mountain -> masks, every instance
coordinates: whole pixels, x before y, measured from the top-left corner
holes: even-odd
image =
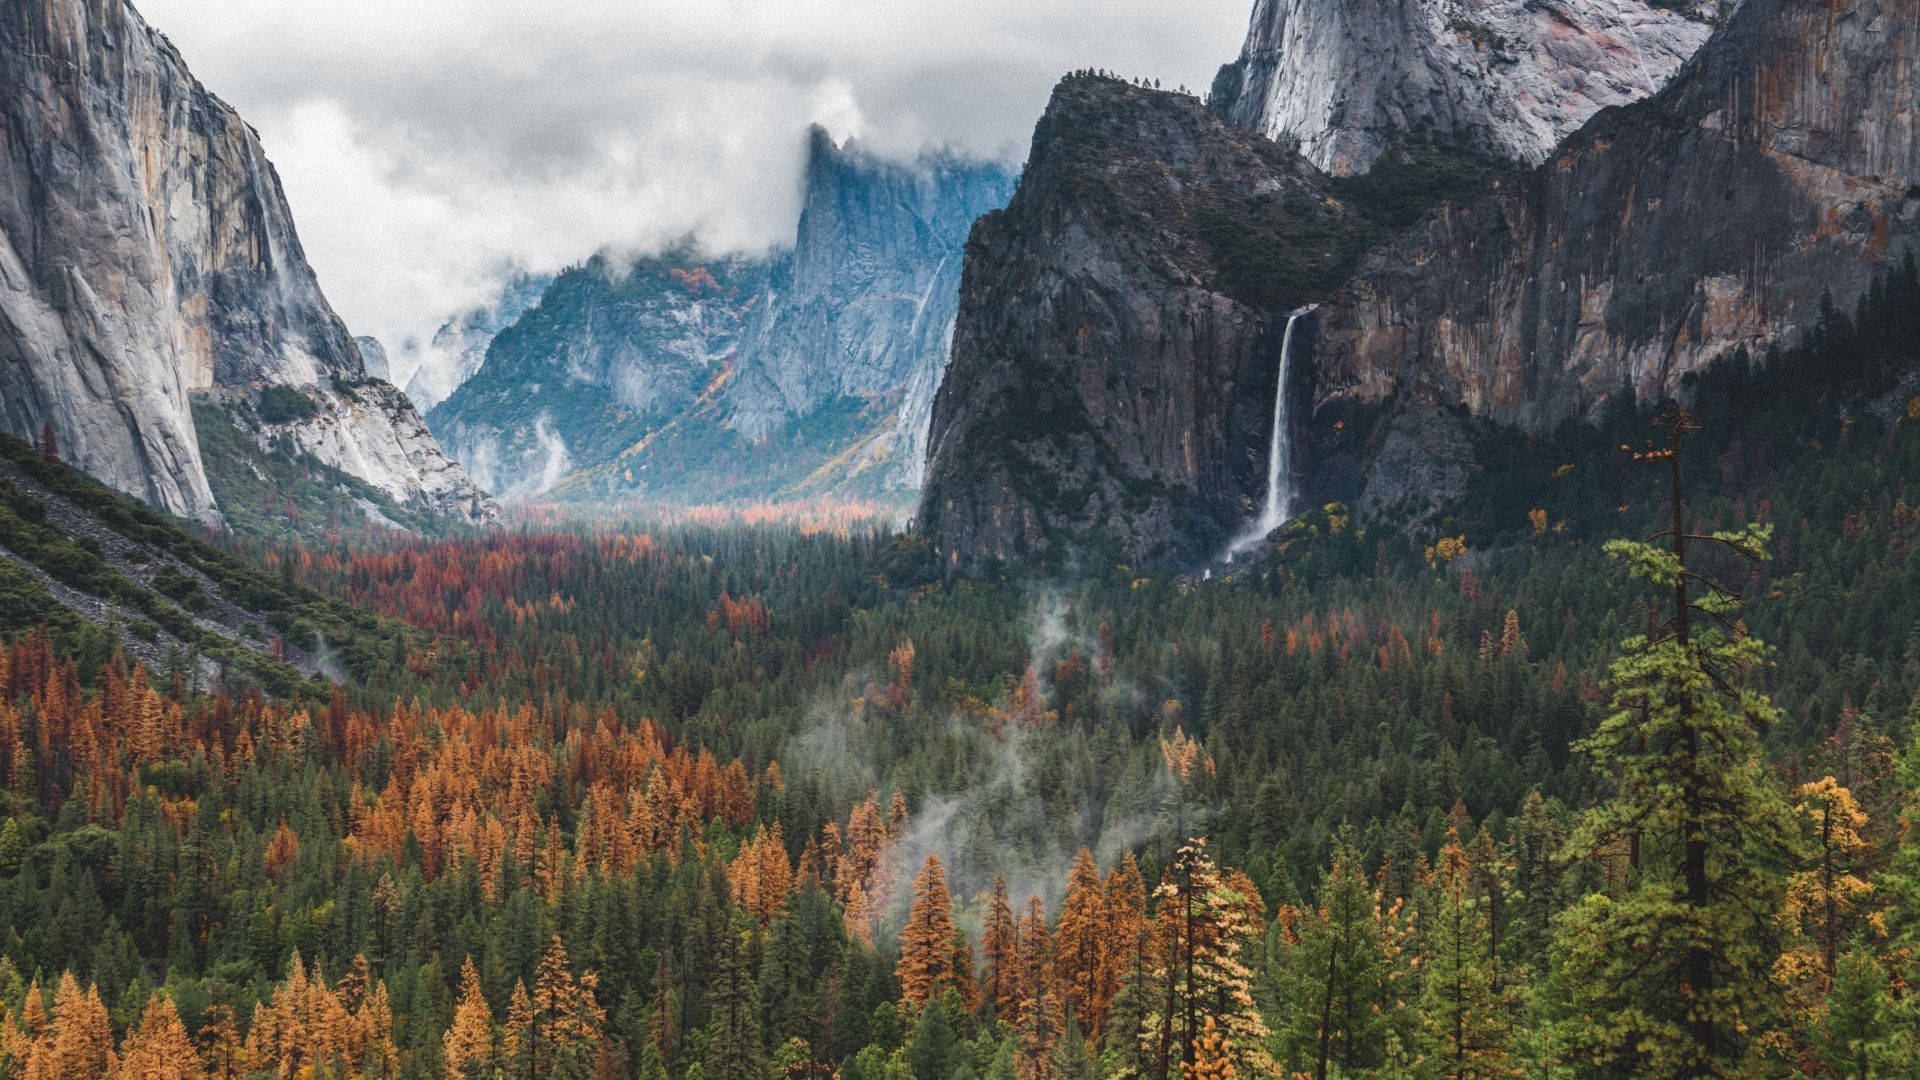
[[[256,686],[275,694],[308,693],[324,699],[333,689],[330,681],[358,676],[407,649],[416,637],[399,624],[316,594],[231,553],[191,536],[181,522],[99,483],[15,437],[0,432],[0,636],[11,638],[37,627],[98,653],[102,664],[116,648],[154,672],[176,671],[191,685],[233,692]]]
[[[1286,449],[1295,501],[1354,500],[1366,511],[1428,512],[1461,492],[1476,469],[1476,418],[1541,432],[1567,416],[1587,416],[1624,385],[1646,398],[1681,391],[1681,377],[1740,345],[1757,350],[1813,325],[1829,292],[1849,304],[1915,235],[1920,206],[1915,137],[1915,24],[1890,0],[1748,0],[1659,95],[1597,115],[1538,168],[1442,190],[1429,178],[1459,147],[1397,134],[1368,173],[1302,181],[1347,208],[1309,228],[1260,203],[1317,205],[1276,185],[1281,149],[1238,151],[1246,137],[1157,95],[1098,79],[1061,89],[1038,129],[1026,179],[1004,215],[981,222],[970,245],[953,361],[937,404],[919,527],[952,565],[1093,553],[1130,561],[1194,563],[1211,559],[1255,513],[1271,445]],[[1272,335],[1276,315],[1311,301],[1319,306],[1297,326],[1286,393],[1273,395],[1279,358],[1250,356],[1245,333]],[[1235,276],[1292,280],[1219,325],[1212,304],[1174,300],[1196,289],[1233,298]],[[1296,244],[1249,243],[1250,270],[1197,256],[1262,232]],[[1366,255],[1315,264],[1310,258],[1359,244]],[[1159,261],[1178,268],[1156,283],[1142,269]],[[1422,216],[1413,212],[1445,195],[1454,200]]]
[[[355,336],[353,340],[360,351],[368,377],[392,383],[392,364],[384,345],[376,338],[369,336]]]
[[[1318,312],[1313,431],[1389,402],[1433,402],[1535,430],[1594,412],[1607,395],[1630,386],[1642,400],[1682,391],[1682,377],[1743,346],[1755,355],[1815,324],[1828,297],[1849,304],[1920,238],[1920,74],[1920,22],[1901,0],[1748,0],[1666,91],[1632,107],[1601,113],[1540,167],[1476,202],[1431,217],[1369,258],[1352,282]],[[1372,503],[1430,502],[1434,493],[1404,489],[1381,475]]]
[[[767,260],[742,256],[711,258],[684,244],[652,257],[624,262],[603,254],[556,276],[535,306],[493,339],[481,369],[428,416],[449,449],[485,484],[507,497],[527,498],[547,492],[577,464],[607,463],[659,428],[706,401],[732,376],[733,357],[771,278]]]
[[[852,144],[838,148],[821,127],[810,130],[804,202],[791,258],[780,269],[749,341],[729,403],[730,425],[748,439],[762,439],[838,398],[878,403],[884,416],[868,452],[887,462],[887,485],[918,488],[933,394],[944,371],[958,301],[963,245],[975,218],[1006,203],[1013,183],[1002,167],[935,155],[908,167],[889,165],[862,153]]]
[[[758,256],[714,256],[687,242],[655,256],[628,261],[604,254],[559,276],[517,323],[494,338],[480,372],[428,415],[436,430],[467,466],[508,494],[586,500],[637,498],[682,504],[842,493],[896,499],[917,485],[933,391],[944,367],[958,296],[962,246],[973,218],[1005,201],[1013,182],[1003,167],[936,154],[908,164],[885,161],[816,129],[809,134],[803,206],[793,247]]]
[[[552,281],[552,275],[516,271],[510,274],[493,300],[459,312],[443,323],[425,346],[409,345],[403,358],[412,366],[404,384],[406,392],[419,410],[431,410],[472,377],[480,368],[493,338],[536,304]]]
[[[1440,197],[1480,188],[1499,164],[1434,145],[1401,144],[1366,178],[1333,178],[1279,144],[1225,124],[1194,98],[1082,73],[1060,83],[1036,129],[1025,175],[1008,208],[980,219],[968,243],[951,365],[935,401],[927,475],[916,523],[949,563],[973,567],[986,561],[1063,560],[1097,549],[1119,562],[1155,562],[1220,551],[1260,510],[1290,312],[1335,291],[1368,249]],[[1296,398],[1305,385],[1293,379],[1286,394]]]
[[[1536,164],[1599,109],[1640,99],[1658,90],[1706,39],[1719,2],[1624,0],[1394,0],[1386,3],[1345,0],[1257,0],[1242,55],[1216,76],[1208,105],[1232,124],[1296,147],[1319,168],[1342,175],[1368,171],[1401,133],[1418,133],[1526,164]]]
[[[9,4],[0,31],[0,121],[8,135],[0,152],[0,427],[33,440],[49,427],[67,459],[111,485],[179,515],[219,521],[229,478],[267,475],[256,457],[277,446],[310,482],[337,488],[353,481],[377,516],[484,522],[496,513],[490,500],[446,457],[400,391],[368,377],[362,353],[327,303],[303,254],[279,182],[252,129],[194,79],[173,47],[122,0],[27,0]],[[208,423],[239,435],[208,440]]]

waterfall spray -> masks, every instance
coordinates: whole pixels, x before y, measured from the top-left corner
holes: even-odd
[[[1291,452],[1289,394],[1292,339],[1297,319],[1312,310],[1310,305],[1289,314],[1283,335],[1270,440],[1265,498],[1258,516],[1231,546],[1228,557],[1255,546],[1289,519],[1293,497]]]

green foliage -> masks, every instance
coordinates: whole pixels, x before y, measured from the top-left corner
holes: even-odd
[[[257,406],[257,413],[263,422],[269,424],[281,424],[311,419],[318,415],[319,407],[310,396],[297,388],[273,383],[261,390]]]
[[[1697,574],[1677,539],[1672,550],[1632,541],[1611,541],[1606,549],[1675,605],[1659,634],[1629,637],[1611,671],[1612,710],[1580,748],[1612,792],[1583,816],[1568,845],[1574,854],[1608,854],[1624,863],[1625,884],[1609,892],[1592,891],[1560,917],[1555,956],[1574,998],[1563,1004],[1568,1066],[1599,1075],[1745,1076],[1753,1069],[1759,1034],[1778,1021],[1771,971],[1779,949],[1773,921],[1785,888],[1777,867],[1793,847],[1795,836],[1780,786],[1760,762],[1759,732],[1777,723],[1778,708],[1748,683],[1767,658],[1764,646],[1733,621],[1739,598]],[[1764,559],[1770,528],[1755,526],[1713,537],[1748,558]]]

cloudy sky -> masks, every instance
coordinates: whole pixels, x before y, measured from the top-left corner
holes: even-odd
[[[431,332],[447,314],[483,297],[509,264],[555,269],[607,245],[640,250],[694,230],[718,248],[757,248],[789,240],[796,217],[802,133],[811,121],[900,157],[937,145],[1018,162],[1053,81],[1070,69],[1095,66],[1199,89],[1239,50],[1252,0],[247,0],[137,0],[147,19],[175,42],[198,77],[256,126],[283,179],[304,245],[330,298],[356,333],[374,333],[393,345]]]

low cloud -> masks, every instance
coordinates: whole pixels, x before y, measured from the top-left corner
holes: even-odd
[[[399,346],[428,336],[446,314],[486,298],[510,264],[550,271],[608,245],[645,250],[694,232],[716,250],[757,250],[789,240],[797,212],[803,132],[811,122],[897,157],[940,146],[1017,162],[1053,81],[1069,69],[1097,66],[1199,88],[1237,50],[1250,6],[1246,0],[1062,2],[1058,0],[848,0],[806,5],[780,0],[575,0],[562,6],[476,0],[142,0],[143,14],[177,44],[197,75],[257,128],[289,194],[304,245],[332,302],[353,328]]]

